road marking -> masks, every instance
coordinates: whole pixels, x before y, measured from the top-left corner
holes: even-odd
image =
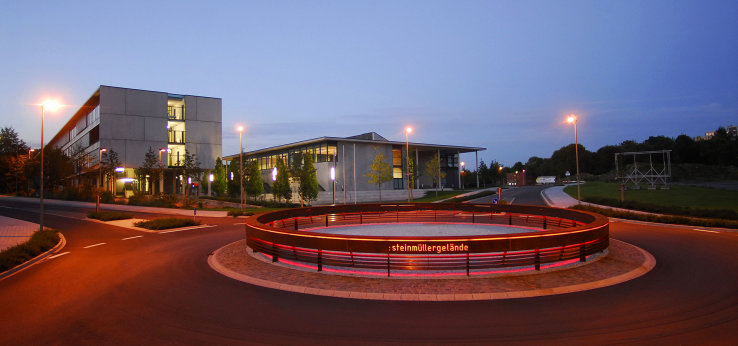
[[[161,234],[178,232],[196,229],[212,227],[215,227],[215,225],[204,225],[200,226],[190,227],[178,229],[168,231],[160,232],[159,233]]]
[[[52,259],[65,255],[71,253],[69,252],[64,252],[53,256],[51,256],[47,259]]]
[[[696,228],[692,230],[703,232],[716,233],[721,233],[717,231],[715,231],[702,229],[698,229]]]
[[[85,249],[94,247],[106,244],[104,241],[103,243],[99,243],[97,244],[91,245],[84,247]]]
[[[141,235],[137,235],[139,236],[134,236],[121,239],[122,240],[128,240],[138,238],[144,237]]]
[[[509,202],[509,204],[511,204],[512,205],[514,201],[516,198],[517,197],[513,197]]]

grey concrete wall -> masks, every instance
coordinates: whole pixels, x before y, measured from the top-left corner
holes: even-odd
[[[356,143],[356,191],[373,190],[377,190],[377,186],[368,184],[369,177],[365,176],[370,170],[370,166],[373,161],[376,154],[380,153],[384,154],[386,163],[391,166],[392,164],[392,145],[379,143],[371,144]],[[343,181],[343,165],[345,165],[345,170],[346,174],[345,181],[346,191],[354,191],[354,148],[353,143],[345,143],[339,142],[337,150],[338,150],[339,161],[337,165],[337,179]],[[392,190],[392,181],[381,184],[383,190]],[[341,154],[345,144],[345,161],[341,163]]]
[[[214,169],[215,161],[217,157],[222,157],[222,121],[221,100],[212,98],[191,96],[185,96],[186,117],[185,124],[187,135],[187,150],[196,155],[201,164],[201,168],[208,169]]]

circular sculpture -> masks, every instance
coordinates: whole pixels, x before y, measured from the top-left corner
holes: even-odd
[[[478,275],[493,273],[502,268],[523,268],[527,266],[536,270],[550,266],[586,261],[588,257],[607,249],[609,238],[609,222],[606,217],[586,211],[521,205],[492,205],[448,203],[387,203],[329,206],[293,209],[265,213],[246,219],[246,243],[249,248],[272,259],[318,270],[345,271],[335,269],[342,267],[386,272],[386,275],[411,275],[418,272],[455,273]],[[436,223],[502,225],[521,228],[523,232],[510,234],[464,236],[380,236],[329,234],[318,232],[328,227],[387,223],[409,224]]]

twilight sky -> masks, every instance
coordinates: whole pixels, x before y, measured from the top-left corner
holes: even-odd
[[[579,114],[579,141],[590,150],[631,139],[641,141],[652,135],[701,135],[718,127],[738,124],[738,1],[307,1],[28,1],[0,0],[0,127],[11,126],[32,146],[40,145],[40,109],[33,105],[48,96],[56,97],[73,106],[45,116],[46,138],[51,138],[99,85],[106,85],[223,98],[223,155],[238,153],[237,122],[246,125],[246,151],[323,136],[349,136],[373,130],[391,140],[404,140],[404,126],[413,125],[412,142],[487,147],[479,158],[509,165],[533,156],[549,157],[553,151],[574,141],[573,129],[563,121],[567,113]],[[472,170],[473,155],[461,157]]]

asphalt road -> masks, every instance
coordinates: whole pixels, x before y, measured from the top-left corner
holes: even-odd
[[[66,254],[38,264],[0,282],[0,345],[42,344],[232,344],[255,343],[300,344],[410,343],[607,344],[619,343],[664,344],[735,344],[738,334],[738,237],[734,232],[709,233],[688,227],[653,226],[615,221],[610,228],[613,237],[636,245],[652,253],[657,261],[656,267],[646,275],[623,284],[595,290],[561,295],[509,300],[466,302],[409,302],[342,299],[285,292],[253,286],[221,276],[207,265],[207,256],[222,245],[244,238],[242,219],[204,219],[215,227],[163,234],[145,233],[82,220],[86,212],[70,208],[48,207],[47,223],[64,233],[67,239]],[[37,217],[34,205],[17,203],[10,205],[0,199],[0,214],[35,221]],[[519,188],[508,192],[525,201],[535,195],[534,189]]]

